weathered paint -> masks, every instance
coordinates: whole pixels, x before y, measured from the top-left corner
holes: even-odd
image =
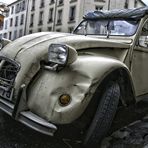
[[[37,33],[20,38],[16,40],[9,44],[9,47],[3,49],[1,52],[5,55],[13,59],[15,59],[18,53],[27,52],[25,51],[30,50],[31,53],[33,49],[34,53],[37,49],[35,49],[41,47],[42,52],[47,53],[47,50],[50,44],[53,43],[60,43],[67,44],[73,47],[77,50],[81,49],[94,48],[103,47],[122,48],[129,48],[130,46],[130,42],[124,43],[125,40],[121,40],[117,42],[117,40],[99,39],[89,37],[80,35],[75,35],[63,33],[51,33],[43,32],[41,33]],[[129,41],[131,42],[130,39]]]
[[[123,63],[130,47],[131,39],[125,41],[119,40],[118,41],[109,39],[100,39],[77,35],[68,34],[62,33],[38,33],[31,35],[18,39],[11,43],[9,45],[2,49],[1,54],[6,56],[17,61],[21,65],[21,69],[17,75],[15,82],[15,90],[14,99],[17,97],[20,86],[24,83],[30,89],[26,88],[27,92],[27,107],[33,112],[39,115],[43,118],[51,122],[58,123],[58,124],[69,123],[73,121],[79,117],[84,111],[92,97],[94,92],[101,81],[108,73],[118,68],[123,67],[129,70]],[[40,62],[43,60],[47,62],[48,60],[48,48],[51,43],[59,43],[68,45],[76,49],[78,53],[78,59],[72,64],[66,67],[59,72],[50,71],[41,69]],[[58,102],[58,97],[63,94],[69,94],[72,99],[71,103],[65,107],[60,106]],[[37,73],[37,77],[33,81],[32,79]]]
[[[115,55],[113,51],[113,54],[114,58],[119,58],[119,60],[123,60],[120,55],[125,55],[123,56],[124,58],[127,52],[124,48],[129,48],[129,44],[118,43],[111,41],[104,41],[102,44],[102,40],[83,36],[78,36],[69,34],[59,33],[37,33],[37,34],[26,36],[15,41],[11,43],[2,50],[1,53],[2,54],[10,58],[15,60],[20,63],[21,67],[21,69],[16,78],[16,82],[15,86],[16,94],[15,92],[16,95],[19,89],[22,84],[28,84],[34,75],[36,74],[40,67],[40,61],[43,60],[47,61],[48,59],[48,48],[51,43],[58,43],[67,44],[71,46],[77,50],[81,50],[90,47],[92,48],[105,47],[121,48]],[[104,52],[106,51],[105,49]]]
[[[103,79],[107,72],[114,70],[121,67],[126,67],[125,65],[117,60],[113,59],[110,59],[106,57],[98,56],[92,56],[87,55],[83,56],[79,56],[79,57],[76,62],[57,73],[57,72],[45,70],[42,70],[31,84],[28,90],[28,106],[31,111],[39,115],[47,120],[55,123],[58,124],[70,123],[76,119],[82,114],[89,102],[93,95],[96,88],[99,84],[102,79]],[[70,95],[72,99],[69,105],[64,107],[60,105],[58,100],[59,98],[62,94],[68,94]]]

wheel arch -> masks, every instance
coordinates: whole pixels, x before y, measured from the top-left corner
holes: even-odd
[[[101,88],[99,87],[104,87],[105,83],[108,83],[106,82],[110,80],[117,81],[119,83],[120,87],[121,95],[122,97],[120,99],[123,105],[128,105],[132,104],[136,102],[135,96],[135,92],[134,87],[130,73],[125,67],[122,67],[118,68],[112,71],[104,77],[104,78],[101,82],[98,88],[97,89]]]
[[[132,81],[132,79],[130,75],[130,73],[126,67],[120,67],[115,69],[110,72],[107,73],[99,84],[99,85],[96,90],[94,95],[91,100],[81,117],[73,123],[76,125],[77,124],[82,126],[78,128],[86,129],[86,128],[91,121],[97,109],[100,99],[97,98],[100,97],[101,97],[102,93],[105,88],[105,84],[109,81],[111,80],[113,81],[117,81],[119,83],[121,95],[123,97],[120,97],[120,105],[124,106],[128,106],[128,105],[136,103],[134,88]],[[79,123],[83,123],[84,124],[79,124]]]
[[[108,81],[115,81],[119,83],[121,94],[122,97],[120,97],[120,103],[121,101],[122,105],[127,106],[131,104],[136,103],[135,94],[134,86],[132,80],[129,70],[125,67],[119,67],[115,69],[114,69],[111,71],[106,73],[96,89],[95,94],[91,100],[90,103],[94,101],[95,99],[98,103],[99,100],[97,99],[101,94],[102,96],[103,88],[104,90],[107,82],[108,84]]]

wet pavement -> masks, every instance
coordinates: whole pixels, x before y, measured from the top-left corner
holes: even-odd
[[[0,112],[0,148],[81,148],[80,143],[80,141],[76,140],[74,141],[67,138],[62,137],[58,136],[52,137],[41,134],[21,124],[14,120],[6,114],[1,111]]]
[[[113,130],[110,132],[114,132],[111,135],[104,139],[102,143],[101,148],[148,148],[148,103],[147,101],[143,101],[134,106],[128,107],[130,108],[125,108],[118,111],[117,115],[111,130]],[[116,130],[117,129],[119,130]]]
[[[100,148],[148,148],[148,116],[141,120],[139,120],[119,130],[115,132],[110,136],[104,139],[103,143],[102,141],[102,147]]]
[[[144,101],[137,104],[137,105],[119,109],[111,129],[110,134],[111,135],[104,139],[102,143],[101,148],[148,148],[148,102]],[[0,148],[82,148],[81,143],[81,141],[77,140],[73,140],[66,138],[65,138],[58,136],[52,137],[46,136],[34,131],[27,127],[15,121],[10,117],[4,113],[0,111]],[[70,133],[73,134],[73,132]],[[119,129],[121,130],[116,130]]]

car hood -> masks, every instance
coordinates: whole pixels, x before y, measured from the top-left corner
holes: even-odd
[[[120,41],[109,39],[99,39],[86,36],[70,34],[66,33],[45,32],[44,32],[40,32],[42,33],[36,33],[22,37],[10,43],[5,47],[1,50],[1,54],[6,56],[12,59],[17,59],[18,56],[23,54],[26,52],[31,51],[30,57],[33,54],[37,53],[43,55],[47,54],[48,50],[48,48],[51,43],[66,44],[73,47],[77,50],[84,49],[89,49],[103,47],[123,48],[129,48],[130,44],[128,43],[124,43]]]
[[[104,56],[108,55],[110,57],[114,58],[119,57],[118,59],[122,61],[123,61],[124,58],[127,52],[127,50],[130,45],[131,44],[121,43],[120,42],[116,43],[115,41],[108,39],[110,40],[99,39],[71,34],[61,33],[52,33],[54,32],[49,33],[45,32],[46,33],[38,33],[22,37],[6,45],[0,52],[1,56],[6,56],[7,61],[9,59],[15,60],[18,64],[20,68],[19,72],[17,74],[15,81],[16,82],[14,88],[15,88],[14,101],[16,97],[17,99],[17,95],[22,84],[28,85],[34,76],[35,76],[42,66],[41,62],[42,63],[48,62],[48,50],[49,46],[51,43],[66,44],[76,49],[79,54],[83,54],[79,52],[82,52],[88,50],[92,52],[95,56],[99,57],[100,55],[96,56],[96,51],[93,52],[93,50],[97,50],[97,51],[99,55],[102,50],[103,52],[107,49],[107,50],[104,55]],[[81,49],[85,49],[86,50],[81,50]],[[124,50],[120,50],[121,49],[126,49]],[[87,53],[82,53],[85,54],[89,54]],[[111,47],[112,50],[110,50]],[[101,56],[102,58],[102,53]]]

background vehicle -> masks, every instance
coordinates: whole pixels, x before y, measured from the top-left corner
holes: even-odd
[[[148,61],[148,44],[147,40],[148,36],[148,7],[134,9],[115,11],[97,11],[88,13],[80,25],[75,29],[74,34],[59,33],[51,32],[45,32],[28,35],[18,39],[12,42],[2,49],[0,53],[0,108],[15,119],[28,126],[38,131],[48,135],[53,135],[61,126],[74,125],[84,131],[84,136],[83,145],[95,148],[106,134],[110,127],[118,107],[119,102],[124,105],[130,104],[140,100],[148,93],[148,82],[147,75],[148,69],[147,65]]]

